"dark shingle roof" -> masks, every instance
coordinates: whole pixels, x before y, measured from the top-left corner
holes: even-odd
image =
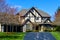
[[[37,10],[39,14],[43,17],[49,17],[51,16],[47,13],[34,7],[31,7]],[[24,9],[23,9],[18,13],[22,16],[23,16],[30,10]]]

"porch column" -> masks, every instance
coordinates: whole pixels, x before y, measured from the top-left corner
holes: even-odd
[[[16,26],[16,32],[18,32],[17,27],[19,26]]]
[[[33,27],[34,33],[36,30],[36,26]]]
[[[2,29],[1,28],[1,23],[0,26],[0,33]]]
[[[38,27],[39,31],[40,33],[41,31],[41,26]]]
[[[14,26],[12,24],[12,33],[13,31]]]
[[[4,26],[1,26],[1,32],[4,32]]]
[[[2,27],[0,23],[0,32],[4,32],[4,27],[3,25]]]
[[[10,32],[12,32],[12,26],[10,24]]]
[[[53,26],[52,28],[51,26],[51,30],[54,30]]]
[[[44,31],[44,27],[42,25],[41,27],[41,32],[43,32]]]
[[[23,28],[23,32],[26,32],[26,25],[24,25]]]
[[[10,32],[12,32],[12,25],[10,25]]]
[[[6,24],[6,32],[8,32],[8,26]]]

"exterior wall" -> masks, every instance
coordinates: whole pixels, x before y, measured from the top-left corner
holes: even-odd
[[[28,15],[33,16],[31,13]]]
[[[20,19],[20,24],[23,24],[25,21],[25,19],[23,18]]]

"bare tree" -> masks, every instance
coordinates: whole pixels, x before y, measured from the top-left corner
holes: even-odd
[[[5,0],[0,0],[0,12],[5,12],[7,6],[8,6],[5,2]]]
[[[57,11],[55,13],[55,19],[53,23],[55,25],[56,29],[56,31],[60,31],[60,6]]]
[[[10,7],[8,11],[8,13],[13,15],[16,14],[17,10],[17,8],[12,8]]]
[[[6,4],[5,0],[0,0],[0,12],[2,12],[10,14],[15,14],[17,12],[17,8],[12,8],[9,6],[7,5],[9,4]]]
[[[60,6],[57,11],[55,13],[55,17],[54,24],[56,25],[60,25]]]

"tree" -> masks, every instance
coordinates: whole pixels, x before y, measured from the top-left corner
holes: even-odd
[[[60,31],[60,7],[58,7],[58,9],[55,13],[55,19],[53,23],[56,27],[56,31]]]
[[[16,13],[17,11],[17,9],[16,8],[12,8],[7,4],[6,4],[5,0],[0,0],[0,12],[9,13],[7,14],[12,14],[12,15]]]
[[[56,25],[60,25],[60,6],[57,11],[55,13],[55,17],[54,24]]]
[[[5,12],[8,6],[5,2],[5,0],[0,0],[0,12]]]
[[[9,7],[7,13],[8,13],[13,15],[17,13],[17,8],[13,8]]]

